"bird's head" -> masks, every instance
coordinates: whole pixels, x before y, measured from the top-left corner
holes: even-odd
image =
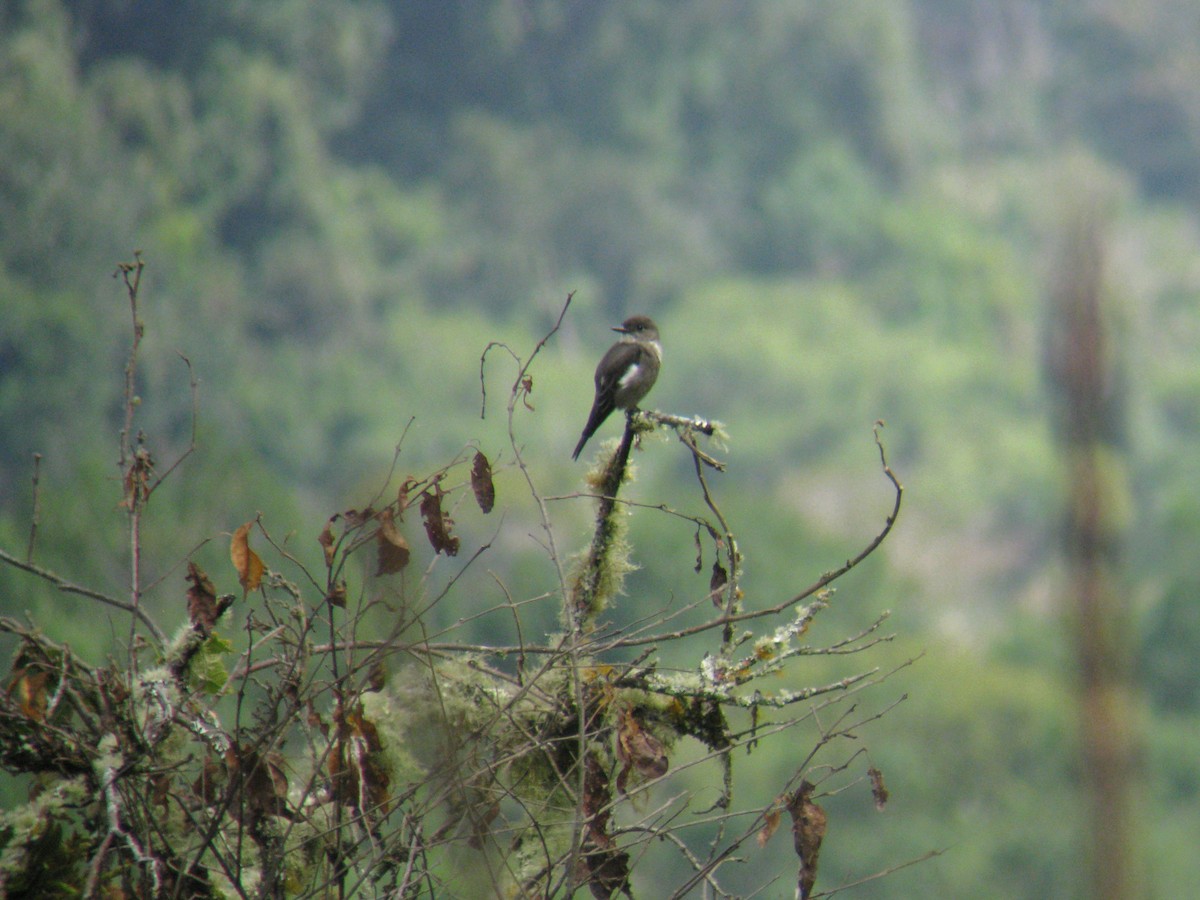
[[[659,337],[658,329],[653,320],[649,316],[639,314],[629,317],[619,326],[615,326],[613,330],[627,336],[631,339],[639,341],[657,341]]]

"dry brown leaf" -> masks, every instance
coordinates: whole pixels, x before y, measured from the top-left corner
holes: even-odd
[[[153,461],[150,453],[145,447],[139,447],[134,454],[123,479],[124,497],[118,507],[132,510],[138,505],[148,499],[151,491],[150,483],[153,473]]]
[[[756,838],[759,848],[764,847],[776,831],[782,819],[782,809],[777,806],[773,806],[769,811],[764,814],[764,824],[757,834]]]
[[[380,525],[376,535],[377,545],[377,566],[376,575],[394,574],[402,570],[408,565],[410,557],[410,549],[404,537],[399,532],[395,525],[394,513],[389,506],[378,515]]]
[[[436,484],[433,491],[425,491],[422,495],[420,510],[428,538],[436,552],[442,552],[449,556],[456,556],[460,545],[459,538],[450,532],[454,521],[443,512],[441,499],[444,495]]]
[[[187,593],[187,608],[189,621],[194,629],[207,638],[211,634],[216,622],[233,602],[232,596],[217,597],[212,583],[200,567],[189,561],[186,579],[190,584]]]
[[[723,599],[721,595],[724,588],[728,582],[728,574],[724,567],[720,564],[719,560],[714,560],[710,582],[710,594],[713,603],[718,609],[723,607]]]
[[[259,588],[264,571],[264,566],[260,558],[249,546],[249,533],[255,522],[251,521],[246,523],[235,531],[232,539],[230,552],[233,565],[239,576],[239,581],[246,593]]]
[[[873,766],[868,769],[868,775],[870,780],[872,792],[877,810],[882,811],[885,807],[889,798],[889,792],[884,783],[882,772]]]
[[[373,692],[381,692],[386,685],[388,672],[384,663],[380,661],[376,661],[370,667],[368,671],[368,680],[366,690]]]
[[[533,381],[531,376],[527,375],[521,379],[521,397],[523,405],[530,411],[534,411],[534,407],[529,401],[529,396],[532,392],[533,388]]]
[[[332,567],[335,555],[335,547],[336,541],[332,529],[333,524],[339,517],[336,513],[328,519],[324,528],[318,537],[318,541],[323,550],[325,562],[327,568]]]
[[[342,609],[346,608],[346,603],[347,589],[346,582],[343,580],[335,583],[326,598],[327,602],[331,605]]]
[[[345,510],[341,515],[345,523],[345,528],[349,530],[361,527],[376,516],[376,511],[370,506],[362,510],[352,509]]]
[[[795,851],[800,860],[798,875],[798,887],[800,900],[807,900],[811,895],[816,880],[819,851],[826,831],[827,818],[823,809],[810,799],[815,787],[804,779],[797,790],[787,798],[787,809],[792,818]]]
[[[618,725],[616,749],[618,758],[622,764],[622,768],[617,777],[617,790],[624,794],[629,772],[635,768],[641,777],[648,780],[666,774],[669,764],[662,742],[645,729],[633,713],[626,711],[621,717]]]
[[[397,496],[397,518],[403,521],[404,513],[409,505],[409,494],[412,488],[418,483],[416,478],[410,475],[405,478],[398,491]]]
[[[389,796],[390,777],[387,771],[382,752],[382,744],[374,723],[364,716],[360,705],[356,705],[347,712],[336,710],[337,736],[334,747],[328,758],[327,766],[334,788],[334,798],[370,818],[386,813]]]
[[[36,722],[44,721],[48,705],[47,694],[47,685],[50,673],[44,669],[35,669],[26,665],[19,668],[15,667],[8,686],[9,697],[15,697],[22,714]]]
[[[476,452],[473,462],[471,474],[471,484],[477,502],[483,514],[489,514],[494,507],[495,497],[495,490],[490,463],[485,455],[481,452]]]

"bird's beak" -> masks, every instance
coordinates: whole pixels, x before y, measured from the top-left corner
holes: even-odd
[[[630,333],[628,329],[623,326],[614,326],[611,330],[621,333],[626,334]]]

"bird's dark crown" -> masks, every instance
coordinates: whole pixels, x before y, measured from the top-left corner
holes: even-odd
[[[619,326],[613,327],[614,331],[638,337],[648,338],[652,340],[657,338],[658,330],[653,320],[648,316],[639,314],[629,317]]]

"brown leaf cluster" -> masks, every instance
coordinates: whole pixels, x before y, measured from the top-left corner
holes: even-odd
[[[356,703],[347,710],[339,706],[335,711],[336,734],[334,746],[328,758],[327,765],[336,801],[347,805],[372,822],[386,813],[389,799],[390,778],[383,760],[382,745],[376,726],[364,715],[361,705]]]

